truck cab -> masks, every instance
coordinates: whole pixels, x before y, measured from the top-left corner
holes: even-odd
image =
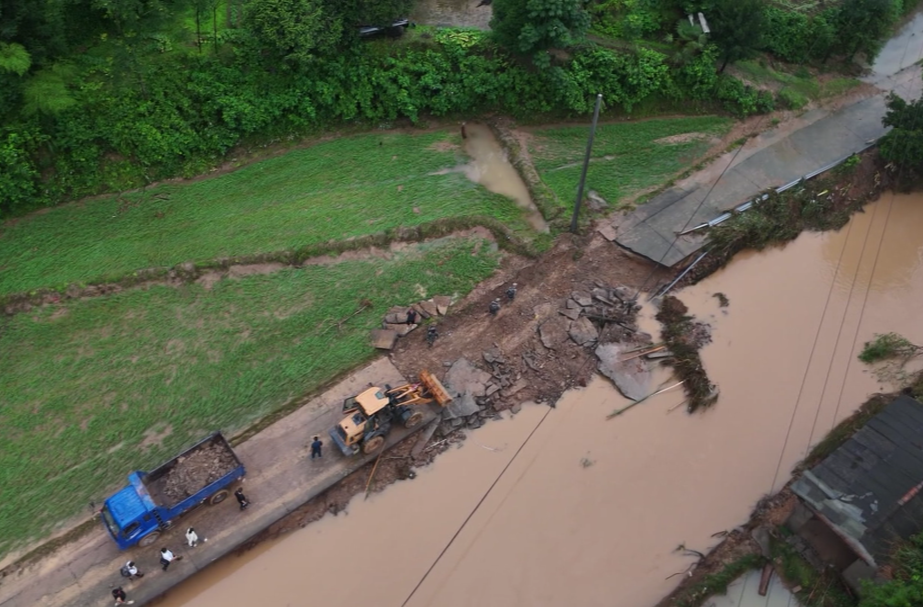
[[[143,546],[151,545],[159,536],[150,533],[160,528],[163,523],[162,515],[142,482],[140,472],[134,472],[129,475],[129,485],[107,499],[102,510],[102,517],[107,531],[122,550],[139,543]]]

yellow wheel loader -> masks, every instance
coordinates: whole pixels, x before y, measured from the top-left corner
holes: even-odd
[[[399,423],[409,429],[418,425],[424,420],[423,412],[415,409],[416,406],[434,402],[444,408],[452,399],[440,381],[429,372],[424,370],[420,375],[418,383],[408,384],[392,388],[386,384],[385,388],[372,387],[344,401],[343,410],[347,415],[344,419],[331,429],[329,433],[333,441],[345,455],[350,456],[360,452],[371,453],[381,448],[393,424]]]

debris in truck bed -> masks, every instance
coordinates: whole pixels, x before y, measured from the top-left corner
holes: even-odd
[[[155,481],[160,493],[165,496],[173,504],[186,499],[211,483],[216,481],[236,468],[238,464],[233,454],[220,443],[210,443],[203,446],[187,456],[179,458],[175,466],[161,478]]]

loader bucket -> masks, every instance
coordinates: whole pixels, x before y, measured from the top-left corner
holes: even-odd
[[[445,406],[452,402],[452,398],[443,385],[433,374],[426,370],[420,372],[420,379],[428,391],[440,406]]]

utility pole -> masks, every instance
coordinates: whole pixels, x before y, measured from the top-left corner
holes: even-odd
[[[597,95],[590,133],[587,144],[586,153],[578,188],[577,196],[574,208],[570,229],[571,233],[576,233],[578,225],[578,218],[583,196],[584,187],[594,139],[602,97],[601,93]]]

